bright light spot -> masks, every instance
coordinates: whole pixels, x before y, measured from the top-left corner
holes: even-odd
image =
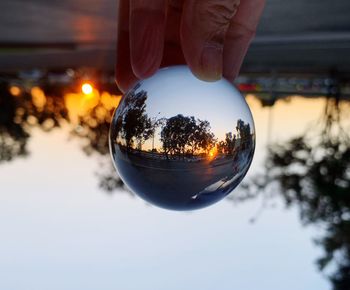
[[[47,99],[46,101],[46,97],[44,91],[40,88],[36,86],[31,89],[32,101],[35,106],[39,109],[43,109],[43,107],[45,106]]]
[[[83,94],[88,95],[92,94],[93,90],[93,89],[92,85],[88,83],[84,83],[81,88],[81,89],[83,93]]]
[[[209,159],[212,159],[217,155],[218,151],[217,153],[217,149],[218,148],[214,147],[210,150],[208,156],[209,154]]]
[[[9,90],[11,94],[12,95],[17,97],[18,96],[21,94],[21,89],[17,86],[11,86]]]

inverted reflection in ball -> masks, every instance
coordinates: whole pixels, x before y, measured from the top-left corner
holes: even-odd
[[[226,196],[242,181],[252,161],[255,145],[255,132],[253,120],[249,108],[241,95],[228,81],[204,82],[193,76],[186,66],[177,66],[161,70],[152,77],[139,83],[124,95],[113,117],[110,133],[110,147],[113,160],[120,177],[132,191],[150,203],[165,208],[177,210],[193,210],[213,204]]]

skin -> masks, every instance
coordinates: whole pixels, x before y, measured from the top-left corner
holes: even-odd
[[[249,46],[254,37],[266,0],[120,0],[119,5],[117,53],[116,70],[116,80],[119,87],[123,92],[129,89],[137,80],[150,77],[161,67],[180,64],[187,64],[195,76],[206,81],[215,81],[223,77],[231,81],[237,76]]]

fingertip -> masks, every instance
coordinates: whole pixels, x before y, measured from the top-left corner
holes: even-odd
[[[130,89],[138,80],[132,73],[128,73],[128,71],[122,69],[117,67],[116,69],[115,78],[116,84],[123,94],[124,93]]]
[[[199,70],[201,78],[206,81],[214,81],[219,80],[222,76],[222,57],[223,51],[222,47],[215,46],[211,46],[205,45],[202,51],[202,52],[199,65]]]
[[[130,37],[130,54],[131,66],[134,73],[138,78],[142,79],[147,78],[151,76],[159,69],[162,59],[163,52],[164,46],[164,29],[160,27],[162,25],[153,23],[148,25],[146,24],[139,23],[139,25],[135,24],[131,26]],[[143,28],[139,28],[140,25]]]
[[[231,20],[237,10],[238,0],[207,1],[193,0],[187,0],[184,5],[184,10],[181,25],[181,43],[186,61],[194,74],[200,79],[206,81],[216,81],[222,78],[223,72],[223,56],[225,36]]]
[[[234,81],[237,77],[238,76],[240,67],[236,69],[232,71],[231,70],[229,74],[224,72],[223,77],[225,79],[229,81],[230,82],[234,82]]]
[[[150,77],[159,69],[162,59],[164,47],[164,38],[166,22],[166,1],[162,0],[154,1],[154,7],[144,6],[145,3],[133,0],[131,7],[132,7],[130,17],[130,48],[131,64],[133,72],[138,78],[142,79]]]
[[[204,71],[194,70],[191,69],[191,71],[195,77],[199,79],[200,80],[208,82],[214,82],[220,80],[222,77],[222,75],[218,76],[213,76],[212,74],[208,74]]]
[[[124,81],[126,80],[122,80],[116,76],[115,80],[116,84],[119,89],[123,94],[131,87],[130,82]]]
[[[255,36],[256,30],[265,5],[265,0],[246,0],[241,2],[239,9],[237,13],[232,20],[225,39],[224,56],[224,77],[232,81],[238,76],[241,67],[252,40]]]
[[[115,76],[115,80],[118,87],[123,93],[127,91],[137,80],[136,76],[133,73],[130,61],[129,28],[129,0],[121,0],[119,8],[118,29],[117,44],[116,51]]]
[[[157,59],[153,59],[153,63],[150,59],[136,63],[133,60],[131,63],[132,68],[133,72],[137,78],[142,79],[148,78],[152,76],[159,68],[161,63],[161,58]]]
[[[193,74],[199,79],[204,81],[213,82],[218,80],[222,78],[223,65],[222,62],[222,49],[214,46],[204,46],[200,54],[197,59],[189,57],[186,61]]]
[[[136,76],[135,76],[131,67],[130,59],[128,42],[126,41],[124,42],[118,42],[117,52],[117,56],[115,68],[115,80],[118,87],[123,93],[125,92],[138,80]],[[128,39],[127,35],[126,34],[123,40]]]
[[[238,76],[239,72],[252,40],[254,38],[255,32],[247,29],[243,26],[234,22],[233,22],[228,33],[225,42],[224,55],[224,64],[223,71],[224,77],[232,81]]]

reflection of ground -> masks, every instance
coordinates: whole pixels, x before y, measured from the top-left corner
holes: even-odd
[[[115,144],[114,151],[115,160],[118,165],[120,175],[131,189],[138,193],[145,199],[166,208],[187,209],[193,209],[203,207],[213,203],[227,195],[243,178],[250,164],[249,154],[247,150],[245,152],[241,152],[239,157],[235,158],[231,156],[223,156],[211,161],[203,159],[195,162],[189,162],[185,160],[169,160],[157,158],[152,158],[152,154],[128,153],[120,151],[119,146]]]
[[[251,161],[250,163],[251,154],[249,150],[245,150],[245,151],[240,153],[237,157],[237,160],[233,162],[233,169],[232,174],[231,174],[211,185],[206,188],[198,194],[195,198],[199,197],[197,196],[202,196],[206,194],[210,194],[213,190],[225,190],[225,188],[235,188],[240,182],[244,177],[249,168]]]

